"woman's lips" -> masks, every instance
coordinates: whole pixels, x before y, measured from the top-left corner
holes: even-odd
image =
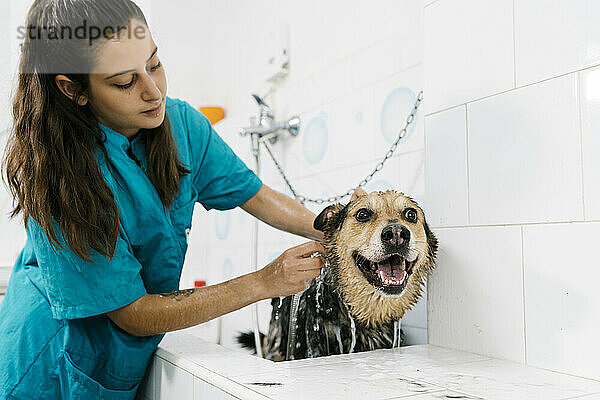
[[[156,116],[160,115],[160,114],[162,107],[162,102],[157,108],[143,112],[145,114],[151,116]]]

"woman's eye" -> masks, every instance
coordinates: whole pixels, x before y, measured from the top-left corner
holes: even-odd
[[[406,210],[405,209],[404,214],[405,218],[410,222],[413,223],[417,221],[417,213],[415,209],[410,208]]]
[[[360,222],[366,222],[371,219],[372,215],[373,215],[372,211],[369,210],[365,208],[359,210],[358,211],[355,216],[356,220]]]
[[[123,85],[117,84],[115,84],[113,85],[120,89],[127,89],[131,87],[134,83],[135,79],[133,77],[132,80],[128,83]]]
[[[162,66],[161,62],[158,62],[158,64],[152,67],[151,66],[151,71],[154,71],[158,69]]]

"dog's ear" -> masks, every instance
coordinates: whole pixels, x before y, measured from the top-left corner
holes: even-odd
[[[351,197],[350,202],[351,202],[360,197],[367,195],[366,190],[365,192],[361,187],[355,189]]]
[[[327,207],[315,218],[313,225],[314,229],[324,232],[332,228],[339,229],[341,226],[346,216],[347,207],[344,206],[338,203]]]
[[[423,224],[427,239],[430,254],[429,254],[433,261],[435,258],[438,248],[438,240],[430,229],[426,221],[425,220]]]

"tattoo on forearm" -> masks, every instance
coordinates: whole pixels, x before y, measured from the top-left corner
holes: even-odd
[[[193,293],[194,293],[195,289],[184,289],[186,290],[181,290],[168,293],[163,293],[159,295],[162,297],[169,297],[173,298],[178,301],[180,301],[184,298],[188,297]]]

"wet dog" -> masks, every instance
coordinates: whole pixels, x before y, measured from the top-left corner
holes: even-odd
[[[290,308],[293,296],[272,299],[273,310],[268,334],[262,337],[263,357],[276,361],[372,350],[400,345],[402,337],[397,321],[419,300],[426,279],[433,270],[437,248],[437,240],[427,225],[422,209],[409,196],[393,191],[385,191],[354,197],[347,205],[335,204],[324,209],[314,221],[314,228],[324,232],[324,241],[326,265],[322,273],[301,296],[298,304],[295,328],[295,341],[288,351],[288,335],[290,328]],[[253,333],[249,332],[239,335],[238,340],[243,347],[255,349]]]

